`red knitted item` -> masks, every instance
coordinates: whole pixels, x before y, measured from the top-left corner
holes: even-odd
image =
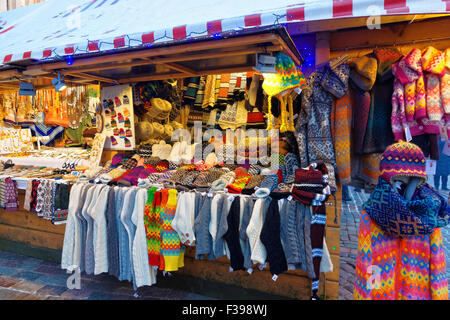
[[[323,176],[322,172],[311,167],[309,167],[308,170],[302,169],[297,169],[295,172],[295,183],[299,183],[318,184],[322,184],[323,182]]]

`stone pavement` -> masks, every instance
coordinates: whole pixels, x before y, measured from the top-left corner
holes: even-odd
[[[358,247],[358,240],[359,218],[362,204],[368,199],[369,195],[363,192],[357,192],[352,188],[350,186],[350,196],[353,201],[343,202],[342,206],[341,217],[340,248],[340,270],[339,293],[339,300],[353,300],[353,290],[355,275],[356,258]],[[450,225],[442,229],[443,240],[446,254],[447,278],[450,279]],[[441,194],[447,199],[448,195],[448,191],[441,191]],[[428,182],[432,185],[432,178]],[[450,281],[449,283],[449,290],[450,288]]]
[[[120,281],[116,278],[105,274],[94,276],[89,276],[83,273],[80,280],[81,290],[69,290],[66,283],[69,276],[66,271],[61,269],[57,263],[45,261],[8,252],[0,251],[0,300],[129,300],[133,299],[138,300],[204,300],[213,298],[183,291],[155,286],[139,288],[138,293],[139,297],[134,296],[135,292],[131,283],[126,281]]]

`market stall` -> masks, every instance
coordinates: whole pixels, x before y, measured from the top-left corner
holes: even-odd
[[[10,36],[0,72],[3,120],[13,130],[25,127],[51,147],[35,143],[34,150],[19,150],[5,154],[0,188],[13,189],[3,201],[5,210],[0,209],[0,244],[10,249],[18,242],[39,250],[52,249],[64,269],[76,264],[89,273],[108,273],[132,282],[135,288],[156,283],[156,276],[170,272],[176,275],[189,275],[292,298],[305,299],[318,295],[328,299],[338,299],[339,275],[341,184],[349,184],[370,190],[378,160],[377,132],[391,132],[391,109],[372,109],[392,100],[393,83],[382,96],[378,80],[407,52],[397,52],[384,61],[377,47],[393,47],[404,33],[391,35],[392,43],[385,43],[385,30],[359,30],[358,36],[348,36],[352,31],[330,31],[334,25],[324,26],[315,22],[336,17],[355,17],[340,24],[342,29],[365,25],[364,0],[354,6],[344,3],[332,6],[323,2],[275,7],[263,1],[257,13],[245,5],[236,5],[233,12],[200,8],[182,27],[175,7],[167,7],[169,20],[155,17],[154,25],[147,25],[138,1],[130,8],[125,1],[116,1],[107,8],[90,0],[68,10],[63,2],[47,1],[26,9],[26,19],[14,20],[19,11],[8,16],[4,34]],[[393,13],[436,13],[432,16],[422,15],[423,24],[448,23],[444,4],[423,8],[418,1],[402,5],[392,3],[381,12],[395,28],[416,29],[409,15],[387,16]],[[363,128],[362,150],[355,152],[355,125],[363,123],[356,115],[354,83],[373,84],[361,93],[372,113],[389,115],[382,122]],[[61,21],[95,17],[97,23],[84,23],[80,27],[86,35],[70,31],[58,37]],[[180,128],[195,137],[197,130],[234,131],[174,142],[172,133]],[[44,15],[52,17],[46,29],[24,34],[19,30],[42,19]],[[316,32],[312,46],[302,50],[307,27]],[[119,35],[107,29],[118,13],[122,16]],[[35,92],[33,98],[19,94],[24,82],[31,83]],[[97,230],[95,237],[79,231],[83,222]],[[445,51],[447,39],[436,32],[437,49]],[[79,237],[90,240],[92,248],[81,251]],[[425,38],[411,30],[413,46]],[[226,149],[231,146],[233,160],[243,160],[237,163],[228,162]],[[359,47],[375,49],[374,56],[365,56]],[[245,138],[245,134],[259,129],[266,134]],[[371,43],[366,42],[368,32],[379,33]],[[46,39],[46,49],[29,38]],[[131,265],[116,263],[127,255]],[[129,237],[129,247],[120,241],[117,237]],[[47,191],[53,194],[49,199],[38,200]],[[95,217],[94,205],[104,215]],[[203,240],[214,244],[211,252]],[[393,134],[382,143],[394,142]],[[59,91],[57,86],[67,84],[67,89]],[[56,147],[64,147],[71,152],[58,151]],[[266,135],[274,131],[279,139]],[[331,16],[317,14],[321,9]],[[422,143],[429,147],[431,138]]]

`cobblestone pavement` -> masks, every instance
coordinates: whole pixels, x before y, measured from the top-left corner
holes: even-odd
[[[56,263],[45,261],[8,252],[0,251],[0,300],[129,300],[133,299],[146,300],[198,300],[211,299],[210,297],[168,288],[163,288],[155,286],[139,288],[138,292],[139,296],[135,297],[132,283],[125,281],[120,281],[112,276],[106,275],[88,276],[83,273],[81,276],[81,290],[74,289],[70,290],[67,287],[67,280],[70,275]]]
[[[339,300],[353,300],[353,290],[355,275],[356,258],[358,246],[358,239],[359,217],[362,205],[370,195],[363,192],[356,192],[354,188],[350,188],[350,196],[353,201],[343,202],[341,214],[340,253],[340,270],[339,293]],[[447,277],[450,280],[450,225],[442,229],[443,238],[446,255]],[[441,191],[442,195],[447,199],[449,192],[447,191]],[[429,183],[432,185],[432,179],[429,179]],[[450,288],[450,281],[449,283],[449,290]]]

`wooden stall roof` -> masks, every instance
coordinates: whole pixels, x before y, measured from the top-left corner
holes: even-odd
[[[284,27],[277,26],[264,28],[248,32],[237,32],[221,35],[221,38],[208,38],[185,41],[167,45],[155,45],[151,47],[86,55],[74,59],[70,64],[65,60],[44,62],[31,59],[27,59],[6,64],[0,69],[0,89],[17,88],[21,81],[28,81],[33,83],[36,88],[51,86],[51,79],[55,77],[58,72],[65,76],[66,82],[73,83],[88,83],[97,82],[113,84],[118,84],[175,78],[182,78],[201,75],[251,71],[256,64],[256,54],[270,53],[280,51],[290,56],[299,66],[303,60],[292,40]]]

